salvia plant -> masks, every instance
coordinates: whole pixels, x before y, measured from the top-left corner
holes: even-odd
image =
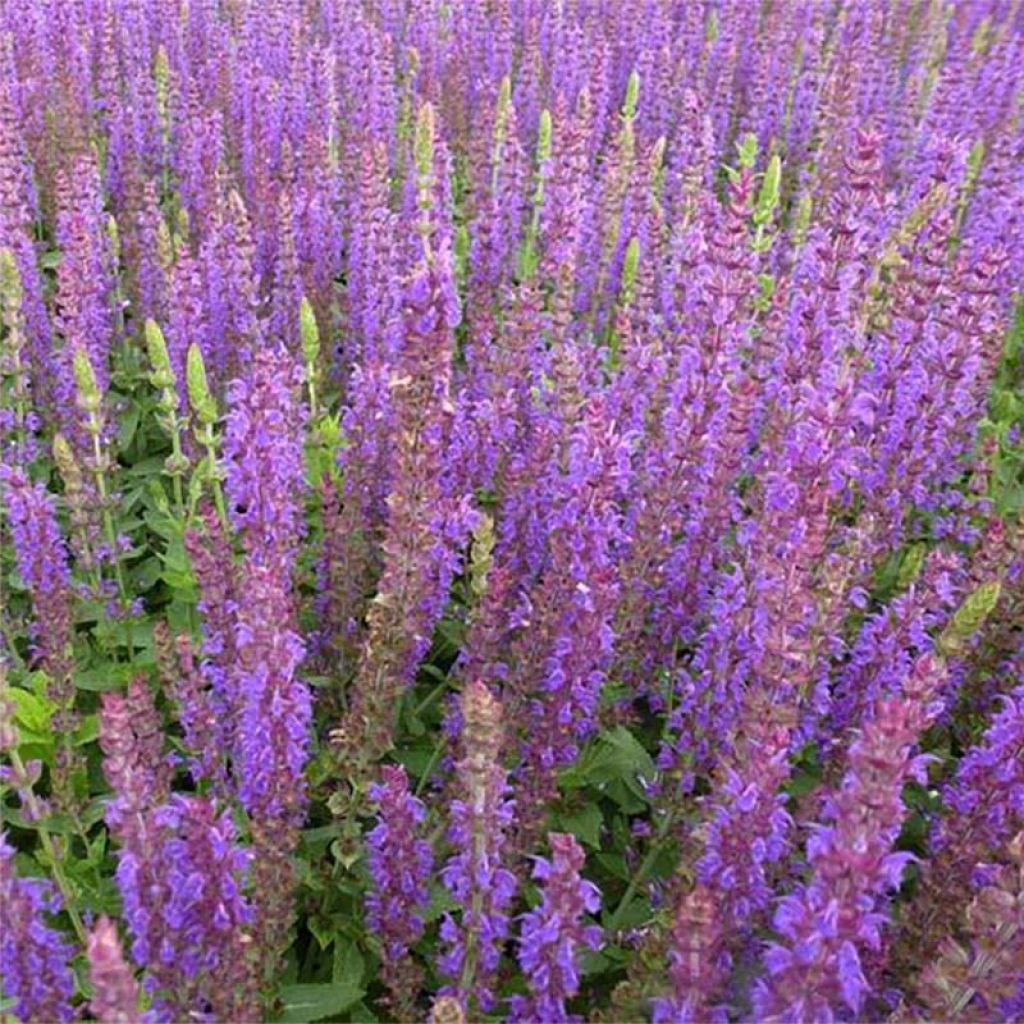
[[[2,0],[0,33],[0,1022],[238,1022],[1024,1022],[1024,3],[996,0]]]

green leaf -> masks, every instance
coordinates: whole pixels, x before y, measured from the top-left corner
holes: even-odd
[[[100,666],[83,671],[74,673],[74,682],[77,689],[93,692],[106,692],[121,689],[127,686],[136,670],[133,666],[121,663],[107,662]]]
[[[600,810],[596,804],[590,803],[580,808],[560,814],[558,818],[561,828],[573,834],[582,842],[595,849],[601,849],[600,833],[603,822],[603,817]]]
[[[281,998],[284,1005],[284,1012],[279,1019],[286,1024],[304,1024],[322,1019],[340,1013],[361,999],[365,993],[364,989],[358,985],[347,981],[342,983],[308,984],[299,984],[286,986],[281,989]]]
[[[591,785],[602,788],[613,782],[621,782],[636,796],[647,801],[647,791],[641,781],[650,782],[656,777],[656,768],[650,755],[628,729],[621,725],[602,732],[592,744],[585,749],[576,765],[563,775],[563,784],[572,789],[584,785]]]
[[[94,713],[84,717],[75,732],[74,741],[74,746],[83,746],[97,739],[99,735],[99,718],[98,714]]]
[[[358,986],[362,981],[365,968],[364,959],[355,942],[350,940],[342,941],[338,940],[335,944],[332,965],[332,983],[340,985]]]
[[[48,733],[50,728],[50,720],[56,708],[55,704],[46,698],[16,687],[9,687],[5,694],[15,706],[14,717],[17,722],[34,733],[44,735]]]

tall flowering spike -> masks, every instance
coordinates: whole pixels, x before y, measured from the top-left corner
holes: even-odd
[[[774,917],[774,928],[783,940],[769,945],[763,958],[769,975],[754,990],[757,1015],[769,1020],[811,1019],[830,1020],[839,1013],[863,1014],[870,990],[863,959],[867,950],[880,950],[886,923],[885,898],[900,885],[903,870],[914,855],[892,850],[908,811],[902,801],[903,786],[909,781],[924,782],[927,758],[913,753],[923,731],[943,707],[937,700],[949,669],[927,653],[918,658],[904,680],[902,694],[881,698],[862,732],[849,749],[847,769],[839,788],[825,800],[826,824],[818,828],[807,843],[811,877],[781,901]]]
[[[208,349],[207,312],[203,294],[202,269],[193,255],[186,240],[178,238],[176,245],[176,257],[170,276],[170,293],[168,298],[169,316],[167,324],[167,340],[171,364],[176,380],[182,382],[186,380],[187,354],[191,346],[196,345],[204,354]],[[188,410],[185,389],[181,389],[180,402],[182,412]]]
[[[64,706],[74,696],[73,689],[68,690],[71,667],[70,645],[72,638],[72,584],[67,550],[57,522],[54,498],[41,483],[33,484],[22,469],[5,464],[0,467],[0,475],[5,495],[5,509],[14,545],[19,572],[32,598],[33,608],[32,632],[34,652],[48,672],[52,698]]]
[[[50,316],[44,301],[44,280],[37,264],[37,256],[33,240],[33,219],[37,214],[23,132],[19,130],[23,122],[23,113],[18,108],[11,83],[3,79],[0,83],[0,247],[12,253],[23,288],[23,306],[28,345],[25,354],[32,368],[34,395],[40,405],[53,391],[57,370],[52,345]]]
[[[586,410],[570,441],[564,470],[556,455],[546,482],[554,499],[547,524],[550,555],[546,573],[530,597],[533,620],[521,639],[520,668],[509,680],[519,698],[527,701],[528,727],[521,773],[520,805],[525,827],[535,828],[543,814],[543,805],[554,796],[556,772],[574,760],[580,744],[595,732],[598,704],[612,655],[618,588],[614,567],[616,551],[625,538],[618,500],[627,487],[629,469],[628,445],[618,433],[603,404],[596,398]]]
[[[13,1011],[25,1024],[47,1024],[75,1020],[76,1013],[71,1003],[75,990],[75,979],[70,964],[75,949],[61,933],[45,922],[44,914],[57,914],[61,908],[61,901],[48,881],[17,877],[14,866],[14,849],[7,843],[6,836],[0,832],[0,981],[3,995],[14,1000]]]
[[[370,798],[377,804],[377,823],[368,835],[369,869],[374,886],[367,899],[368,923],[382,943],[384,980],[390,991],[390,1001],[398,1013],[414,1016],[416,996],[422,983],[421,973],[409,956],[410,947],[422,937],[425,929],[423,912],[429,900],[428,882],[433,870],[433,853],[429,843],[416,837],[427,814],[424,804],[410,792],[405,768],[388,765],[382,771],[382,781],[370,787]]]
[[[89,977],[93,992],[89,1002],[90,1011],[95,1019],[106,1024],[133,1024],[141,1018],[139,1007],[141,992],[132,969],[125,961],[116,925],[108,918],[104,916],[99,918],[89,935],[86,951],[89,963]]]
[[[19,572],[31,596],[33,611],[31,630],[33,652],[47,674],[47,696],[57,707],[52,726],[63,739],[57,750],[53,783],[55,794],[62,804],[72,800],[71,774],[82,761],[70,742],[77,722],[74,710],[76,691],[73,679],[73,595],[68,553],[56,519],[55,501],[42,483],[32,484],[23,469],[2,464],[0,468],[0,483],[3,487],[5,514],[13,541]]]
[[[307,802],[305,770],[309,755],[312,708],[311,690],[297,674],[306,648],[296,629],[296,603],[293,587],[295,559],[305,528],[301,498],[305,491],[303,453],[306,402],[301,401],[302,366],[285,348],[256,352],[247,378],[234,381],[229,388],[230,408],[224,446],[228,466],[226,490],[231,518],[240,532],[245,559],[233,613],[235,657],[222,688],[229,708],[233,706],[236,724],[232,737],[233,772],[238,796],[249,815],[256,856],[252,878],[256,895],[254,943],[257,954],[248,989],[253,995],[277,969],[293,914],[294,854]]]
[[[715,995],[722,991],[731,963],[724,939],[727,930],[720,918],[714,893],[704,886],[699,884],[681,899],[675,917],[668,975],[672,988],[672,995],[654,1000],[652,1019],[656,1024],[696,1024],[702,1020],[722,1024],[728,1019],[725,1007],[714,1003]]]
[[[109,382],[108,368],[114,340],[113,299],[113,256],[102,208],[101,188],[95,161],[87,156],[77,158],[71,175],[61,174],[58,186],[60,209],[57,228],[57,239],[61,249],[56,299],[58,312],[57,327],[64,339],[64,370],[58,384],[58,397],[70,414],[75,405],[70,400],[74,394],[71,361],[79,348],[86,352],[94,368],[101,393],[106,392]],[[75,422],[73,418],[65,422],[70,427]]]
[[[368,618],[369,633],[354,685],[353,708],[341,731],[355,756],[372,760],[390,746],[397,703],[410,685],[443,610],[459,561],[458,550],[471,520],[466,503],[448,494],[447,438],[454,409],[450,396],[455,327],[459,324],[460,311],[451,264],[450,228],[446,211],[437,209],[438,178],[434,158],[443,151],[434,136],[434,112],[426,103],[417,122],[414,149],[417,172],[421,257],[406,288],[402,304],[402,341],[389,380],[397,444],[394,456],[387,528],[383,541],[384,569]]]
[[[303,447],[307,404],[301,400],[303,366],[283,347],[264,349],[254,355],[250,373],[232,382],[228,390],[228,410],[223,452],[227,467],[226,491],[232,523],[240,533],[248,564],[269,567],[286,590],[290,585],[296,552],[304,533],[302,498],[305,493]]]
[[[4,400],[0,404],[0,451],[5,459],[13,458],[23,463],[31,462],[38,453],[38,444],[34,436],[40,425],[40,419],[33,410],[32,403],[30,356],[26,342],[25,291],[15,255],[10,249],[0,249],[0,320],[5,332],[0,352],[0,392]]]
[[[239,1019],[233,1015],[253,1012],[245,1008],[247,973],[245,928],[252,921],[252,908],[243,893],[252,856],[238,844],[232,816],[204,797],[173,795],[168,802],[133,816],[123,826],[117,878],[132,939],[131,954],[135,962],[146,968],[145,987],[152,996],[158,1016],[182,1017],[196,1006],[209,1005],[217,1019]]]
[[[508,795],[507,774],[499,762],[502,739],[502,710],[499,702],[482,682],[476,681],[467,686],[461,700],[462,722],[461,757],[457,765],[458,796],[451,804],[448,837],[455,851],[442,869],[441,878],[459,907],[458,918],[446,913],[440,933],[446,949],[438,961],[439,971],[450,980],[442,993],[454,995],[470,1016],[478,1009],[485,1012],[494,1006],[494,980],[509,931],[509,909],[517,889],[516,877],[502,865],[505,836],[513,822],[514,806]]]
[[[579,992],[580,953],[586,949],[596,950],[601,944],[601,928],[584,924],[584,914],[596,913],[601,903],[599,890],[579,876],[586,854],[572,835],[551,832],[547,839],[552,852],[551,860],[537,857],[533,875],[542,885],[542,903],[523,917],[520,931],[518,959],[530,986],[530,997],[515,996],[510,1000],[511,1020],[558,1022],[582,1021],[582,1017],[568,1013],[565,1003]]]
[[[956,938],[948,934],[943,939],[938,956],[922,970],[915,987],[919,996],[934,1019],[957,1021],[1001,1021],[1018,1020],[1024,1007],[1024,974],[1021,969],[1024,959],[1024,831],[1006,845],[1006,864],[976,864],[977,892],[964,912]]]
[[[1017,830],[1024,828],[1024,686],[1018,686],[1009,694],[977,744],[970,748],[960,761],[955,774],[943,789],[943,801],[948,810],[934,827],[933,856],[922,866],[921,876],[912,905],[903,916],[903,926],[893,957],[901,965],[918,965],[924,957],[937,956],[940,945],[949,934],[971,892],[975,865],[1009,843]],[[1024,654],[1002,666],[1010,678],[1024,678]]]
[[[103,771],[116,796],[107,810],[107,820],[115,834],[130,823],[132,816],[165,802],[169,798],[172,773],[171,764],[163,752],[164,741],[161,720],[148,685],[142,679],[133,681],[124,694],[113,692],[103,694],[100,721],[100,745],[104,756]]]

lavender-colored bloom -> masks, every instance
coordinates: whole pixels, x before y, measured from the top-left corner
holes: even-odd
[[[530,997],[515,996],[510,1001],[511,1020],[520,1021],[569,1022],[583,1019],[567,1012],[565,1003],[579,992],[579,957],[582,950],[600,948],[602,932],[598,926],[583,924],[584,913],[596,913],[600,906],[600,893],[595,885],[579,877],[586,855],[572,835],[550,832],[548,840],[552,853],[551,861],[537,857],[532,876],[542,884],[542,903],[523,917],[520,929],[519,961],[530,987]]]
[[[547,527],[550,555],[545,573],[530,597],[529,627],[524,631],[519,652],[519,669],[509,681],[517,697],[526,703],[529,723],[521,772],[520,804],[527,828],[535,828],[545,802],[553,796],[556,772],[576,758],[580,743],[594,733],[598,703],[612,655],[614,639],[613,624],[618,592],[614,568],[616,548],[625,540],[618,500],[628,480],[628,446],[610,422],[603,404],[595,400],[586,410],[570,441],[564,473],[560,464],[552,466],[546,487],[554,498]]]
[[[141,991],[131,968],[125,961],[116,926],[108,917],[100,917],[88,936],[87,951],[89,966],[89,977],[93,992],[89,1003],[90,1011],[95,1018],[105,1024],[131,1024],[143,1018],[139,1010]]]
[[[296,552],[305,530],[302,514],[302,497],[305,491],[302,441],[305,424],[305,405],[297,394],[302,381],[302,366],[282,347],[264,349],[254,355],[250,373],[232,382],[228,390],[229,408],[224,440],[224,458],[227,465],[226,493],[232,522],[239,531],[249,564],[270,567],[285,590],[290,586]]]
[[[132,935],[131,954],[136,963],[146,968],[145,987],[153,995],[160,1014],[177,1016],[193,1007],[210,1006],[218,1017],[231,1015],[242,998],[246,976],[245,927],[252,921],[253,911],[243,892],[252,855],[237,843],[237,833],[230,814],[203,797],[175,795],[165,804],[136,815],[125,824],[116,878],[122,895],[125,917]]]
[[[75,981],[70,962],[75,950],[62,933],[45,922],[44,914],[57,914],[61,908],[61,899],[48,881],[18,877],[14,869],[14,850],[7,842],[5,835],[0,834],[0,974],[3,995],[14,1000],[13,1012],[27,1024],[48,1024],[73,1020],[76,1014],[71,1002],[75,991]]]
[[[985,850],[997,849],[1024,825],[1024,687],[1018,687],[1005,697],[1003,707],[994,718],[977,746],[968,751],[959,763],[955,777],[945,789],[944,800],[953,813],[945,819],[939,838],[940,845],[956,845],[960,856],[970,860],[966,847],[981,854]],[[1024,668],[1024,659],[1006,666],[1012,674]]]
[[[410,791],[404,768],[388,765],[382,771],[383,781],[370,786],[370,797],[377,805],[377,823],[367,836],[369,851],[368,865],[374,888],[367,897],[367,921],[382,943],[384,958],[383,971],[394,1003],[406,1006],[413,1002],[416,977],[408,958],[410,948],[424,933],[423,911],[429,899],[428,881],[433,870],[433,854],[429,842],[416,837],[426,816],[426,807]]]
[[[504,839],[514,819],[514,804],[508,797],[506,773],[497,760],[502,740],[501,705],[483,683],[470,683],[462,697],[463,732],[461,741],[462,756],[457,766],[459,796],[451,803],[448,837],[455,851],[441,871],[441,877],[460,909],[458,919],[447,913],[440,929],[445,950],[438,960],[439,971],[451,980],[441,994],[454,994],[468,1011],[473,1005],[484,1011],[494,1006],[494,979],[509,932],[509,909],[517,889],[516,876],[503,865]]]
[[[389,378],[396,439],[387,527],[382,544],[384,565],[376,599],[368,611],[368,637],[357,672],[353,707],[343,728],[352,747],[371,760],[390,746],[396,703],[412,681],[443,611],[459,562],[458,551],[474,519],[466,496],[451,494],[446,446],[453,409],[450,392],[455,330],[461,315],[454,279],[447,209],[440,207],[437,167],[445,168],[444,149],[434,137],[434,110],[425,104],[418,123],[419,209],[420,256],[401,300],[402,342]]]
[[[917,659],[904,680],[902,694],[880,699],[859,738],[849,748],[847,769],[840,786],[826,801],[824,816],[830,824],[819,826],[808,841],[807,852],[811,868],[810,880],[780,902],[772,923],[783,940],[769,945],[763,957],[769,976],[755,988],[755,1012],[767,1019],[808,1019],[828,1021],[845,1010],[861,1015],[871,991],[863,961],[866,952],[880,950],[886,924],[885,897],[899,886],[904,869],[914,856],[892,850],[907,812],[901,799],[906,781],[924,781],[926,757],[913,753],[923,730],[942,708],[935,699],[945,679],[945,666],[926,653]]]
[[[72,360],[75,351],[81,347],[87,353],[94,369],[101,394],[106,392],[109,382],[108,366],[114,333],[113,308],[113,257],[102,208],[101,188],[95,161],[82,155],[76,161],[71,174],[61,174],[58,179],[60,209],[57,234],[62,256],[58,271],[57,307],[59,312],[57,326],[64,338],[63,367],[58,384],[58,397],[63,404],[65,426],[70,430],[76,430]]]
[[[42,483],[33,484],[22,468],[3,465],[0,469],[0,480],[4,489],[6,517],[9,523],[20,575],[32,598],[33,612],[32,632],[34,652],[46,669],[50,679],[51,694],[58,703],[64,704],[74,697],[74,688],[69,690],[67,676],[71,669],[70,648],[72,636],[72,592],[68,553],[56,519],[55,501]]]

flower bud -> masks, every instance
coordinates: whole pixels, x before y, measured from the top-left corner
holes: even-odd
[[[197,344],[191,343],[187,352],[186,375],[189,401],[200,422],[206,425],[211,425],[217,420],[217,406],[210,392],[202,354]]]
[[[626,94],[622,114],[623,118],[627,120],[631,120],[636,117],[637,105],[639,96],[640,80],[638,72],[635,68],[630,74],[627,84]]]
[[[300,326],[302,350],[304,361],[308,364],[315,364],[319,358],[320,348],[320,341],[319,330],[313,308],[308,299],[304,296],[301,300],[300,307]]]

